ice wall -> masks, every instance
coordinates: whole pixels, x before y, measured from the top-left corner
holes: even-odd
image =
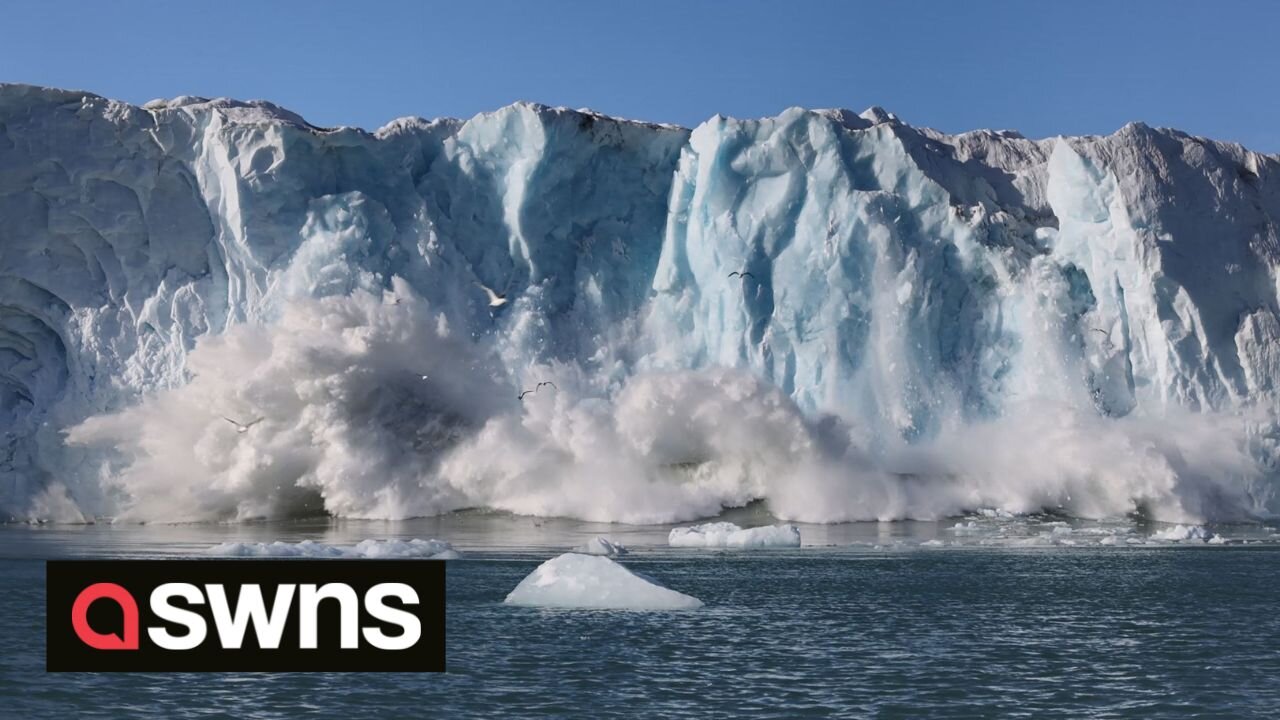
[[[1033,139],[988,130],[952,136],[908,126],[887,111],[790,111],[748,122],[716,117],[692,131],[522,103],[464,121],[401,119],[375,132],[317,128],[271,103],[183,98],[136,107],[80,92],[0,85],[0,511],[13,518],[217,519],[315,512],[392,518],[482,504],[520,512],[643,522],[691,519],[760,497],[793,519],[929,517],[981,506],[1105,515],[1142,507],[1175,519],[1254,517],[1273,513],[1280,348],[1280,160],[1239,147],[1133,124],[1108,137]],[[493,311],[478,283],[506,295],[508,305]],[[265,421],[242,434],[222,417]],[[521,390],[554,381],[519,401]]]

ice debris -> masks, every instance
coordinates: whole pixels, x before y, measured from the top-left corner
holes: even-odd
[[[788,524],[744,529],[732,523],[726,522],[714,522],[672,529],[669,534],[668,544],[673,547],[720,547],[743,548],[800,547],[801,541],[800,530],[794,525]]]

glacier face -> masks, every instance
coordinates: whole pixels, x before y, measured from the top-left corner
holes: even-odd
[[[787,111],[774,118],[744,121],[715,117],[692,131],[522,103],[464,121],[401,119],[375,132],[320,128],[270,103],[183,98],[136,107],[84,93],[3,84],[0,88],[0,474],[0,512],[12,518],[74,520],[105,516],[154,521],[229,519],[312,513],[395,518],[473,507],[626,522],[688,521],[763,497],[779,517],[805,521],[936,517],[978,507],[1104,516],[1142,509],[1163,520],[1196,521],[1273,516],[1280,396],[1280,159],[1138,123],[1109,136],[1032,140],[1004,131],[948,135],[909,126],[885,111]],[[479,284],[506,295],[509,304],[492,311]],[[240,434],[225,418],[263,421]]]

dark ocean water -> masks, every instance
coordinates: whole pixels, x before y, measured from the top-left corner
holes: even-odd
[[[183,554],[224,536],[300,537],[308,528],[267,526],[232,530],[203,527],[72,531],[0,528],[0,615],[6,622],[0,666],[0,717],[211,718],[372,717],[915,717],[1274,718],[1280,713],[1280,553],[1276,545],[1069,547],[851,545],[751,552],[671,549],[661,546],[662,530],[635,533],[626,565],[707,603],[694,611],[646,612],[528,609],[502,605],[507,593],[572,534],[592,527],[527,530],[518,548],[460,544],[464,559],[448,562],[447,674],[48,674],[44,673],[44,558]],[[403,531],[425,537],[440,527],[417,527]],[[347,531],[364,538],[378,534],[364,526]],[[871,527],[848,533],[884,533]]]

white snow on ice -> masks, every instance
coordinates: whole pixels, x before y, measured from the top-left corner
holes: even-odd
[[[661,586],[649,579],[636,574],[607,557],[570,552],[544,562],[524,579],[505,599],[506,604],[546,607],[645,610],[674,610],[700,608],[703,603],[695,598]]]

